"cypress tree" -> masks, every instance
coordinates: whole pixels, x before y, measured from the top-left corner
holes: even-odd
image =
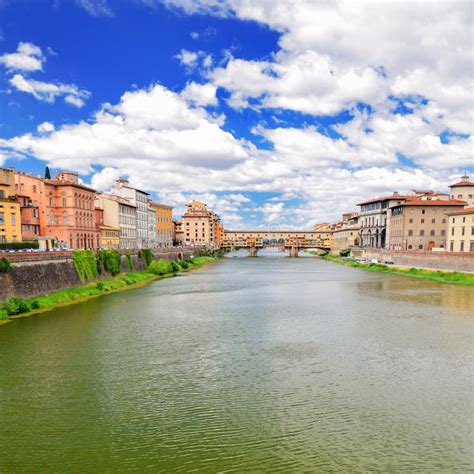
[[[46,166],[45,171],[45,179],[51,179],[50,171],[48,166]]]

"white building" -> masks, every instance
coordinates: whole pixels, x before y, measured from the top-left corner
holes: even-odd
[[[119,179],[114,187],[112,188],[111,193],[113,194],[129,200],[131,205],[136,208],[136,243],[135,247],[142,248],[148,248],[149,233],[148,218],[149,214],[148,209],[149,193],[129,186],[129,182],[124,179]]]
[[[148,248],[156,248],[157,246],[157,242],[156,221],[156,213],[154,207],[151,206],[151,201],[148,206]]]

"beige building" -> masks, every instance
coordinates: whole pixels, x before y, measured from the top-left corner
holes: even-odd
[[[451,189],[451,198],[466,201],[466,205],[470,207],[474,205],[474,182],[469,181],[469,175],[462,176],[460,181],[449,186]]]
[[[158,247],[172,247],[173,245],[175,230],[175,226],[172,215],[173,207],[168,205],[163,204],[154,202],[151,202],[150,205],[154,209],[156,217],[156,241]]]
[[[360,240],[359,213],[344,213],[341,225],[335,228],[332,235],[332,243],[331,250],[333,253],[337,253],[343,249],[359,246]]]
[[[220,248],[223,243],[223,228],[219,216],[212,211],[208,210],[206,204],[198,201],[193,201],[187,205],[186,213],[182,216],[183,240],[184,244],[188,246],[206,246],[210,248]]]
[[[416,197],[394,205],[390,208],[389,217],[390,223],[389,248],[395,250],[431,250],[434,248],[446,248],[447,235],[446,237],[448,213],[464,207],[465,202],[458,200],[446,200],[418,199]]]
[[[223,246],[227,248],[234,248],[254,246],[258,247],[271,246],[288,246],[295,245],[303,247],[329,247],[329,239],[325,236],[321,237],[321,232],[315,231],[287,231],[283,230],[279,231],[251,230],[250,231],[242,230],[234,231],[226,230],[224,233],[224,241]]]
[[[331,248],[333,245],[333,237],[334,225],[330,223],[316,223],[313,228],[313,235],[314,235],[323,242],[325,246]]]
[[[448,250],[451,252],[474,252],[474,207],[467,207],[463,209],[454,210],[448,213]]]
[[[183,245],[184,241],[183,230],[182,221],[178,220],[173,220],[174,226],[174,244],[177,245]]]

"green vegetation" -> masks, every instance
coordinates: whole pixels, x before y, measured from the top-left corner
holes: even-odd
[[[307,249],[309,250],[305,250],[305,254],[306,253],[316,256],[323,256],[327,254],[328,253],[326,250],[318,249]]]
[[[0,320],[21,315],[49,310],[57,306],[70,304],[108,293],[119,291],[133,287],[139,286],[168,275],[171,276],[181,270],[196,267],[215,261],[218,257],[201,256],[188,260],[178,262],[161,259],[156,261],[152,261],[149,267],[144,271],[122,274],[96,282],[92,282],[80,287],[58,291],[50,294],[28,299],[11,298],[3,302],[0,307]],[[74,261],[76,267],[86,278],[92,271],[91,255],[85,252],[91,252],[93,257],[95,271],[97,272],[96,262],[101,262],[102,268],[108,271],[117,264],[116,254],[121,255],[116,251],[102,251],[106,253],[96,260],[92,251],[79,251]]]
[[[73,251],[72,255],[75,268],[78,275],[81,281],[84,282],[85,280],[90,281],[97,278],[98,273],[98,269],[95,256],[93,250],[84,250],[80,251]]]
[[[99,250],[97,253],[97,269],[99,269],[99,266],[104,270],[108,272],[113,276],[118,275],[121,270],[121,253],[117,250]]]
[[[139,257],[142,258],[145,262],[147,266],[149,266],[153,260],[153,254],[151,250],[146,248],[139,250]]]
[[[128,251],[126,251],[125,254],[127,262],[127,265],[130,273],[131,272],[133,271],[133,263],[131,253]]]
[[[34,249],[38,249],[39,245],[38,241],[25,241],[21,242],[9,242],[5,243],[5,242],[0,243],[0,251],[3,250],[11,250]]]
[[[342,257],[348,257],[350,255],[351,251],[349,248],[344,248],[346,249],[341,249],[339,253],[339,256]]]
[[[343,258],[329,254],[322,257],[323,259],[348,266],[378,272],[391,273],[400,275],[416,277],[430,280],[445,283],[469,286],[474,286],[474,274],[470,274],[466,273],[445,271],[429,270],[414,268],[404,268],[395,266],[376,263],[361,263],[353,259]]]
[[[45,179],[51,179],[51,175],[50,170],[48,166],[46,166],[45,169]]]
[[[8,273],[10,272],[12,268],[11,264],[8,259],[4,258],[1,258],[0,261],[0,273]]]

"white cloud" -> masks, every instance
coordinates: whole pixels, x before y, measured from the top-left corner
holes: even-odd
[[[24,42],[20,42],[15,53],[6,53],[0,56],[0,63],[4,65],[9,71],[25,71],[29,72],[42,70],[42,66],[45,58],[40,48],[32,43]]]
[[[182,65],[190,67],[195,65],[196,64],[199,57],[199,53],[186,50],[187,49],[183,49],[175,56],[179,60]]]
[[[37,131],[40,133],[47,133],[51,132],[55,130],[55,128],[53,124],[49,122],[44,122],[39,125],[38,124]]]
[[[181,93],[182,97],[191,102],[200,106],[217,105],[217,100],[216,93],[217,87],[214,85],[209,83],[205,84],[199,84],[191,81]]]
[[[109,17],[113,16],[113,12],[108,4],[107,0],[76,0],[76,4],[81,7],[89,14],[96,17],[103,16]]]
[[[79,89],[77,86],[65,84],[56,84],[30,79],[20,74],[15,74],[8,82],[18,90],[32,95],[38,100],[50,103],[54,103],[57,97],[64,96],[64,101],[79,108],[84,105],[84,100],[89,98],[90,94],[88,91]]]

